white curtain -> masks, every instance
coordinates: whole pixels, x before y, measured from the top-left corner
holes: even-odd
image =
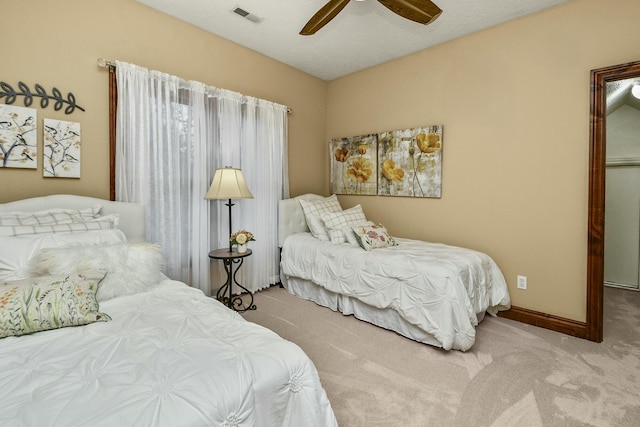
[[[241,273],[242,284],[252,292],[278,282],[279,256],[277,242],[277,201],[289,197],[287,159],[287,107],[195,82],[118,61],[116,65],[118,92],[118,108],[116,130],[116,200],[142,203],[147,207],[146,240],[157,244],[164,250],[167,276],[201,289],[208,294],[216,288],[215,284],[210,288],[210,261],[207,254],[212,249],[228,247],[228,209],[224,201],[206,201],[204,197],[216,169],[225,166],[240,167],[255,199],[233,200],[233,231],[244,228],[254,233],[256,241],[250,243],[254,254],[244,262]]]

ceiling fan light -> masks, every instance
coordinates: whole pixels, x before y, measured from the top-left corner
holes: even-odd
[[[640,84],[634,84],[632,87],[631,92],[634,97],[638,99],[640,99]]]

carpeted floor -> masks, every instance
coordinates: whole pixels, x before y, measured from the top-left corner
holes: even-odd
[[[609,288],[605,288],[605,342],[598,344],[509,320],[487,316],[478,328],[475,346],[465,353],[457,351],[446,352],[402,337],[393,333],[290,295],[284,289],[273,287],[255,294],[256,311],[243,314],[246,319],[264,326],[299,345],[314,361],[339,423],[343,427],[404,426],[640,426],[640,293]]]

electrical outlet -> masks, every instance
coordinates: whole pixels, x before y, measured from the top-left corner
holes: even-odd
[[[518,275],[517,278],[517,288],[520,289],[526,290],[527,288],[527,277],[525,276]]]

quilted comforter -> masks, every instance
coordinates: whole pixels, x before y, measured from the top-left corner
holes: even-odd
[[[505,280],[498,266],[488,255],[474,250],[441,244],[397,238],[397,246],[376,249],[369,251],[347,244],[338,245],[316,239],[308,233],[299,233],[287,237],[282,248],[281,267],[284,275],[308,280],[330,291],[351,297],[371,306],[396,311],[404,320],[434,336],[444,349],[468,350],[475,343],[475,327],[486,311],[494,316],[497,311],[510,308],[510,298]]]
[[[298,346],[281,338],[271,331],[249,322],[200,292],[181,283],[165,280],[152,291],[113,299],[100,305],[100,309],[111,316],[112,321],[36,333],[26,336],[0,339],[0,426],[149,426],[158,427],[203,426],[337,426],[336,420],[313,363]]]

